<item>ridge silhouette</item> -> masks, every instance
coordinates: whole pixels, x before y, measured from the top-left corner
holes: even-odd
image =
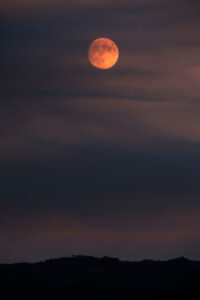
[[[62,299],[73,299],[113,300],[111,299],[135,300],[156,299],[163,300],[172,298],[177,299],[188,299],[195,300],[200,299],[200,262],[190,260],[186,258],[182,257],[166,261],[144,260],[135,262],[127,261],[121,261],[117,258],[107,257],[98,258],[91,256],[79,256],[65,257],[54,259],[49,259],[42,262],[31,263],[0,264],[0,298],[3,300],[17,299],[22,300],[27,299],[31,300]]]

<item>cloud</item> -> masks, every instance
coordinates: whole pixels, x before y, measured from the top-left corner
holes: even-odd
[[[27,259],[32,261],[46,258],[58,255],[62,256],[71,255],[71,253],[89,253],[100,256],[109,255],[121,256],[121,258],[130,259],[145,259],[143,258],[166,259],[171,258],[170,254],[177,255],[184,252],[189,257],[197,258],[198,254],[193,249],[194,245],[198,246],[199,236],[199,211],[191,211],[170,211],[157,214],[119,214],[115,216],[106,215],[98,218],[72,218],[61,215],[35,215],[23,218],[1,219],[1,238],[3,242],[0,247],[0,254],[4,261],[23,260]],[[13,244],[15,244],[15,255],[13,258]]]
[[[184,151],[184,143],[190,143],[189,148],[193,148],[198,147],[200,141],[199,128],[199,105],[192,100],[191,103],[179,101],[164,101],[163,103],[159,101],[147,101],[107,97],[88,97],[84,97],[50,100],[41,100],[39,106],[37,103],[24,101],[22,106],[16,105],[13,109],[5,108],[1,110],[1,120],[0,122],[2,130],[1,141],[1,161],[18,160],[21,162],[34,159],[47,160],[57,155],[65,149],[69,147],[77,148],[88,145],[101,145],[106,148],[106,145],[123,145],[132,149],[142,149],[147,146],[150,152],[157,148],[163,142],[168,150],[175,142],[182,143]],[[9,119],[9,127],[6,126]]]
[[[1,257],[8,257],[6,249],[13,249],[12,239],[16,237],[24,241],[23,258],[26,252],[33,256],[33,248],[37,256],[59,254],[71,243],[68,253],[73,253],[77,249],[98,254],[111,253],[122,256],[137,257],[152,255],[158,245],[161,257],[173,255],[183,250],[194,257],[199,251],[198,235],[199,215],[194,212],[199,210],[199,107],[199,68],[200,64],[199,23],[199,1],[153,1],[149,1],[106,2],[102,1],[64,2],[55,1],[1,2],[0,36],[2,37],[0,62],[3,76],[2,81],[0,111],[0,159],[1,171],[0,178],[2,186],[0,198],[1,218],[5,216],[3,237],[9,233],[7,242],[1,251]],[[87,56],[88,47],[93,38],[106,35],[115,41],[119,47],[120,57],[118,64],[113,69],[103,72],[95,69],[88,63]],[[18,245],[17,256],[23,250]],[[134,255],[130,253],[135,249]]]
[[[14,0],[7,0],[9,1],[2,0],[1,3],[0,8],[0,12],[5,13],[13,13],[13,12],[17,13],[25,11],[30,11],[35,9],[39,9],[49,8],[57,6],[72,7],[87,5],[100,5],[105,4],[106,1],[102,0],[103,1],[98,0],[92,1],[93,0],[88,0],[84,1],[84,5],[81,0],[57,0],[59,1],[53,0],[29,0],[28,2],[24,0],[18,0],[20,1]]]

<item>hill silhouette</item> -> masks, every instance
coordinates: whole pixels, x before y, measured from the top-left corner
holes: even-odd
[[[88,256],[75,256],[63,258],[50,259],[43,262],[33,263],[0,264],[0,295],[2,300],[17,299],[21,300],[60,299],[75,299],[112,300],[117,299],[138,300],[153,299],[166,300],[171,298],[178,299],[190,299],[195,300],[200,299],[200,262],[189,260],[183,257],[166,261],[161,261],[145,260],[138,262],[120,261],[119,259],[107,257],[99,258]]]

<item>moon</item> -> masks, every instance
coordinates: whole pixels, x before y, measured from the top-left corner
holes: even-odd
[[[110,39],[101,37],[93,41],[90,45],[88,51],[88,58],[90,63],[95,67],[99,69],[108,69],[114,66],[118,60],[119,56],[119,51],[117,45]]]

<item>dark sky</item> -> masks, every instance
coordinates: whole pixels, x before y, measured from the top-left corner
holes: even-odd
[[[7,262],[28,260],[33,261],[46,258],[79,254],[116,256],[125,259],[137,260],[145,258],[166,259],[183,255],[193,259],[200,259],[200,45],[200,0],[61,0],[2,0],[0,4],[0,68],[1,72],[0,109],[0,262]],[[99,37],[109,37],[119,46],[120,56],[118,63],[110,70],[97,70],[88,63],[87,53],[90,42]]]

